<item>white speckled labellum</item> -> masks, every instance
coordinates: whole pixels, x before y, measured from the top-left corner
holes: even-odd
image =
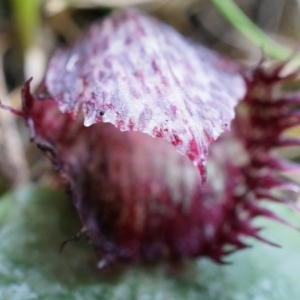
[[[46,86],[52,97],[57,101],[62,112],[75,115],[83,111],[85,127],[101,121],[111,123],[122,131],[140,131],[155,137],[163,138],[174,145],[180,153],[188,156],[194,163],[202,169],[207,156],[209,144],[223,132],[229,129],[230,123],[234,115],[234,107],[244,94],[245,88],[244,83],[234,64],[199,45],[185,39],[167,25],[133,10],[127,10],[116,14],[94,25],[89,31],[74,47],[58,51],[51,60],[46,77]]]

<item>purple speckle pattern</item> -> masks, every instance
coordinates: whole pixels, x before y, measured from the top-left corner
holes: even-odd
[[[235,64],[219,56],[211,51],[184,38],[170,27],[135,10],[127,9],[113,14],[102,21],[95,24],[73,47],[57,51],[51,60],[46,77],[46,85],[49,92],[58,103],[61,111],[75,116],[80,112],[84,117],[84,125],[89,126],[100,121],[112,123],[121,131],[141,131],[153,137],[163,138],[174,145],[180,153],[187,155],[200,170],[204,167],[209,145],[223,132],[229,130],[231,121],[234,116],[234,107],[243,96],[245,91],[244,82]]]

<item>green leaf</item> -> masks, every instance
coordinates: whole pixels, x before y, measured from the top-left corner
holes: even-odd
[[[159,299],[177,300],[181,299],[230,300],[246,300],[250,299],[269,300],[298,299],[300,292],[298,273],[300,266],[300,234],[282,225],[266,221],[262,222],[270,229],[264,231],[264,235],[285,247],[278,249],[260,243],[253,242],[253,249],[246,250],[229,257],[233,264],[226,266],[219,266],[206,259],[195,260],[185,264],[182,270],[173,271],[164,263],[150,266],[129,266],[117,271],[102,273],[97,271],[95,254],[91,246],[84,240],[68,244],[62,253],[58,253],[61,243],[76,233],[81,228],[72,208],[61,192],[33,186],[21,189],[2,197],[0,203],[0,300],[58,299],[107,299],[122,300],[135,299],[142,300]],[[279,213],[299,225],[299,216],[285,208],[280,208]]]

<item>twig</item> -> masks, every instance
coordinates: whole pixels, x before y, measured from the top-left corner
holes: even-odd
[[[13,171],[13,176],[8,176],[12,178],[14,186],[18,186],[27,184],[30,180],[30,176],[29,169],[25,154],[24,147],[20,134],[18,130],[15,117],[11,114],[0,109],[0,123],[1,127],[0,136],[0,141],[3,145],[4,154],[9,164]],[[5,49],[4,45],[0,41],[0,99],[8,105],[11,105],[11,101],[8,96],[7,89],[4,78],[3,67],[3,56]],[[2,170],[4,172],[8,173],[8,170]]]

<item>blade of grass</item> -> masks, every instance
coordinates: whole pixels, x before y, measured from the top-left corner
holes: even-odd
[[[285,60],[291,58],[294,51],[293,50],[278,43],[272,39],[254,24],[243,12],[235,3],[233,0],[213,0],[214,5],[218,10],[232,25],[234,27],[248,39],[253,43],[263,49],[264,53],[273,58],[279,60]],[[298,56],[297,60],[300,61],[300,57]]]
[[[14,16],[18,32],[21,43],[24,51],[30,47],[39,23],[39,16],[40,0],[11,0],[11,4],[13,9]]]

